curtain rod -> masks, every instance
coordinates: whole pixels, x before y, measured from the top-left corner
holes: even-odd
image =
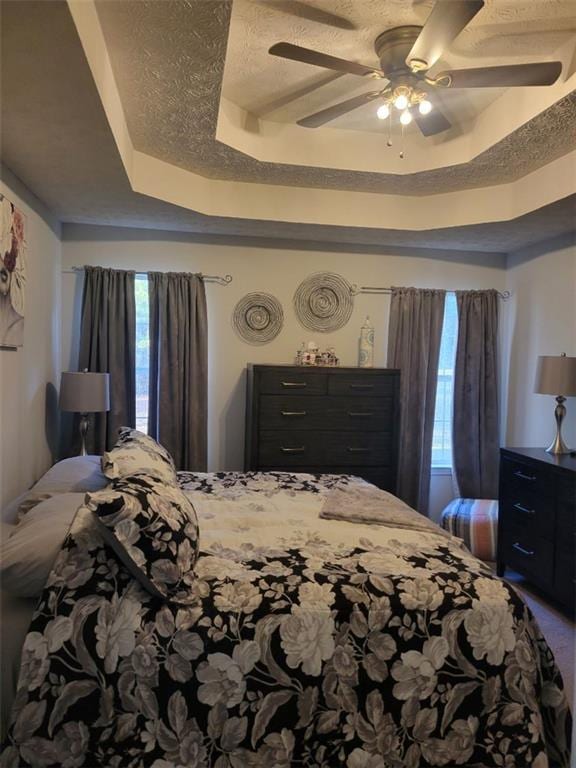
[[[233,279],[232,275],[228,274],[224,276],[212,275],[205,275],[201,273],[198,273],[201,278],[206,282],[216,283],[220,285],[227,285],[231,283]],[[62,269],[62,273],[76,273],[84,271],[84,267],[74,266],[67,269]],[[134,270],[136,274],[148,274],[148,271]]]
[[[362,286],[352,285],[351,290],[353,294],[391,294],[393,289],[389,287]],[[511,291],[505,290],[504,292],[496,291],[497,295],[504,301],[508,300],[511,296]],[[452,293],[456,292],[456,289],[447,290],[447,293]],[[470,290],[468,289],[460,289],[463,290]]]

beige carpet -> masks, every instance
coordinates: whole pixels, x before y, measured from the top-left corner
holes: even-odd
[[[505,579],[518,590],[532,611],[545,638],[552,651],[563,678],[568,698],[572,706],[572,712],[576,712],[575,685],[576,626],[572,618],[560,608],[550,603],[539,593],[537,589],[526,582],[519,574],[507,569]]]

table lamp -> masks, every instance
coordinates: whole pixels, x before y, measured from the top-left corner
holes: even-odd
[[[550,446],[546,449],[548,453],[558,455],[571,453],[570,449],[564,442],[561,432],[562,424],[566,411],[564,404],[567,396],[576,396],[576,357],[568,357],[564,354],[558,356],[539,356],[538,361],[535,386],[535,393],[555,395],[557,404],[555,410],[555,416],[557,428],[556,436]]]
[[[86,436],[88,429],[88,413],[110,411],[109,386],[109,373],[94,373],[86,371],[82,372],[62,372],[59,401],[59,406],[62,411],[81,413],[80,426],[81,446],[80,455],[87,456],[86,445]]]

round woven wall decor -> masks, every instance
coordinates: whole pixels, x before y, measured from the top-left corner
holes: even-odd
[[[309,329],[320,332],[330,332],[342,328],[350,319],[353,308],[353,295],[350,284],[340,275],[329,272],[320,272],[311,275],[302,282],[297,289],[294,296],[294,306],[297,317],[303,326]]]
[[[248,343],[255,345],[264,344],[273,340],[280,332],[283,326],[283,311],[280,303],[273,295],[255,292],[246,295],[236,304],[232,319],[233,327],[241,338]]]

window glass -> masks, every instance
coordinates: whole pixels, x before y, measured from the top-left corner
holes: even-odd
[[[149,376],[149,351],[150,347],[149,334],[149,310],[148,287],[148,278],[146,274],[137,274],[135,281],[136,327],[136,428],[140,431],[147,433],[148,423]]]
[[[447,293],[446,298],[440,351],[438,377],[433,436],[432,463],[432,468],[452,468],[452,422],[454,379],[454,367],[458,328],[456,297],[454,293]]]

